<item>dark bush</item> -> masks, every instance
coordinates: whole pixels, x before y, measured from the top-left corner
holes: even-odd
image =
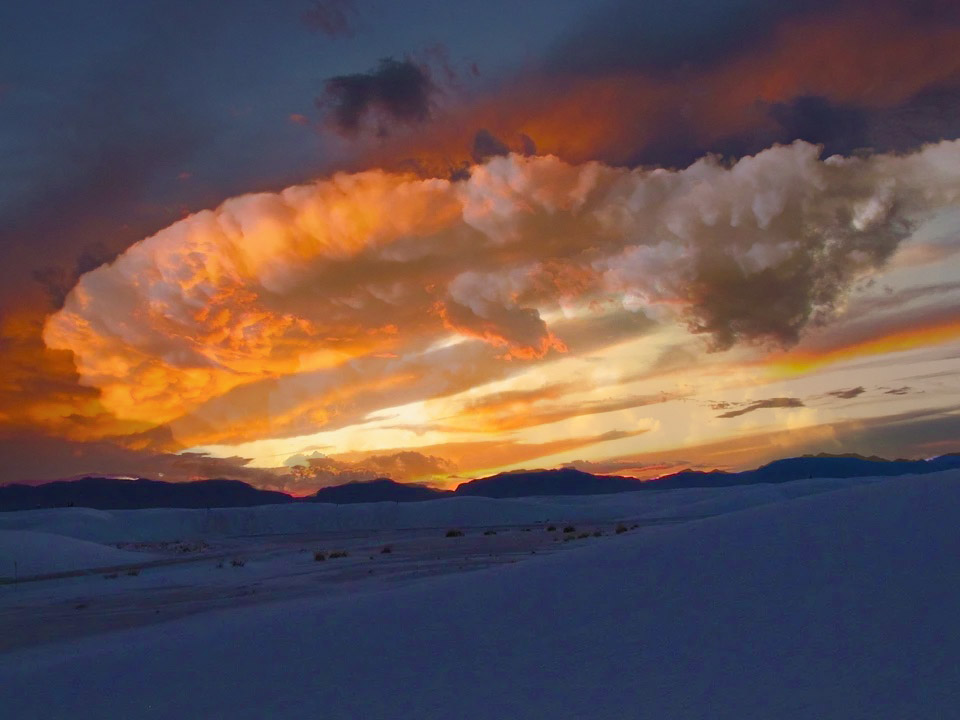
[[[243,567],[245,564],[245,560],[241,559],[232,559],[231,562],[231,566],[234,567]]]
[[[324,561],[328,558],[324,551],[316,551],[313,556],[315,561],[318,562]]]
[[[448,538],[457,537],[461,537],[465,534],[460,530],[455,529],[451,529],[446,532],[445,536]]]
[[[601,537],[603,534],[603,532],[599,530],[596,530],[593,534],[594,537]]]
[[[621,534],[627,532],[628,528],[624,525],[622,524],[618,524],[615,530],[616,534]]]
[[[555,532],[556,530],[556,526],[552,525],[550,525],[546,528],[548,532]]]
[[[576,537],[579,539],[585,539],[590,537],[590,533],[581,533]]]
[[[484,531],[483,535],[487,536],[496,535],[496,531],[492,530],[487,530],[485,531]]]
[[[392,553],[392,547],[388,545],[382,548],[380,552],[382,553],[380,554],[388,554]]]
[[[570,525],[563,527],[563,532],[566,533],[574,533],[576,530],[575,526],[571,525]]]
[[[343,558],[348,556],[348,552],[341,550],[335,551],[329,553],[328,557],[331,559]]]

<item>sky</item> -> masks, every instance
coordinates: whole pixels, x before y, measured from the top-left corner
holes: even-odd
[[[446,487],[506,469],[562,467],[647,478],[687,467],[736,470],[788,455],[823,452],[922,458],[960,450],[960,9],[953,0],[694,0],[387,3],[376,0],[50,1],[0,6],[0,469],[0,482],[30,482],[97,474],[184,480],[227,477],[303,495],[330,484],[381,477]]]

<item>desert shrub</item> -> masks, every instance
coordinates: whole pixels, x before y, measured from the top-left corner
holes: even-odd
[[[496,535],[497,533],[496,531],[492,530],[487,530],[482,533],[486,536]]]
[[[636,529],[640,526],[637,524],[633,524],[630,529],[632,530],[635,529]]]
[[[615,530],[616,534],[621,534],[627,532],[628,528],[624,525],[622,523],[617,525]]]
[[[594,537],[601,537],[603,534],[603,532],[599,530],[595,530],[593,534]]]
[[[575,526],[571,525],[570,525],[563,527],[563,532],[566,533],[574,533],[576,530]]]
[[[550,525],[546,528],[548,532],[555,532],[556,530],[556,526],[552,525]]]
[[[392,547],[388,545],[382,548],[380,552],[382,554],[388,554],[392,553]]]
[[[456,537],[461,537],[465,534],[461,530],[455,529],[451,529],[446,532],[445,537],[449,538]]]
[[[140,574],[140,570],[135,568],[135,569],[128,570],[126,574],[129,576],[137,576]]]
[[[585,532],[586,533],[581,533],[576,537],[579,539],[585,539],[590,537],[590,534]]]
[[[348,556],[348,552],[341,550],[336,551],[331,551],[328,556],[330,560],[331,559],[343,558]]]
[[[245,560],[237,558],[231,560],[231,566],[234,567],[243,567],[245,564]]]
[[[324,561],[328,558],[324,551],[315,551],[314,554],[314,561],[319,562]]]

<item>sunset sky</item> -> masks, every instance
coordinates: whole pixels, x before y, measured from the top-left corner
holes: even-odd
[[[650,477],[687,467],[741,469],[787,455],[826,451],[921,458],[960,450],[960,9],[955,0],[736,0],[387,2],[378,0],[52,1],[0,7],[0,482],[49,480],[93,473],[181,480],[224,476],[304,495],[326,485],[384,476],[445,487],[506,469],[572,466],[593,472]]]

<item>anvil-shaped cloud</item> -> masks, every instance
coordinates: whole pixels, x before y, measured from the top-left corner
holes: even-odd
[[[538,359],[576,347],[577,336],[562,336],[557,328],[564,317],[627,311],[645,314],[660,322],[679,322],[720,350],[741,343],[791,345],[808,324],[825,321],[854,282],[881,267],[919,220],[960,199],[960,141],[928,146],[912,154],[821,158],[819,147],[801,142],[772,148],[728,166],[711,155],[682,170],[617,168],[597,163],[569,164],[554,157],[498,156],[472,168],[468,178],[457,181],[375,171],[341,175],[278,192],[235,197],[214,210],[197,213],[128,248],[116,261],[83,275],[63,305],[46,323],[44,339],[48,347],[72,351],[82,382],[101,391],[103,406],[117,417],[154,424],[170,422],[244,384],[346,366],[360,358],[410,358],[446,343],[476,338],[496,349],[500,363]],[[328,419],[318,408],[306,405],[318,428]]]

